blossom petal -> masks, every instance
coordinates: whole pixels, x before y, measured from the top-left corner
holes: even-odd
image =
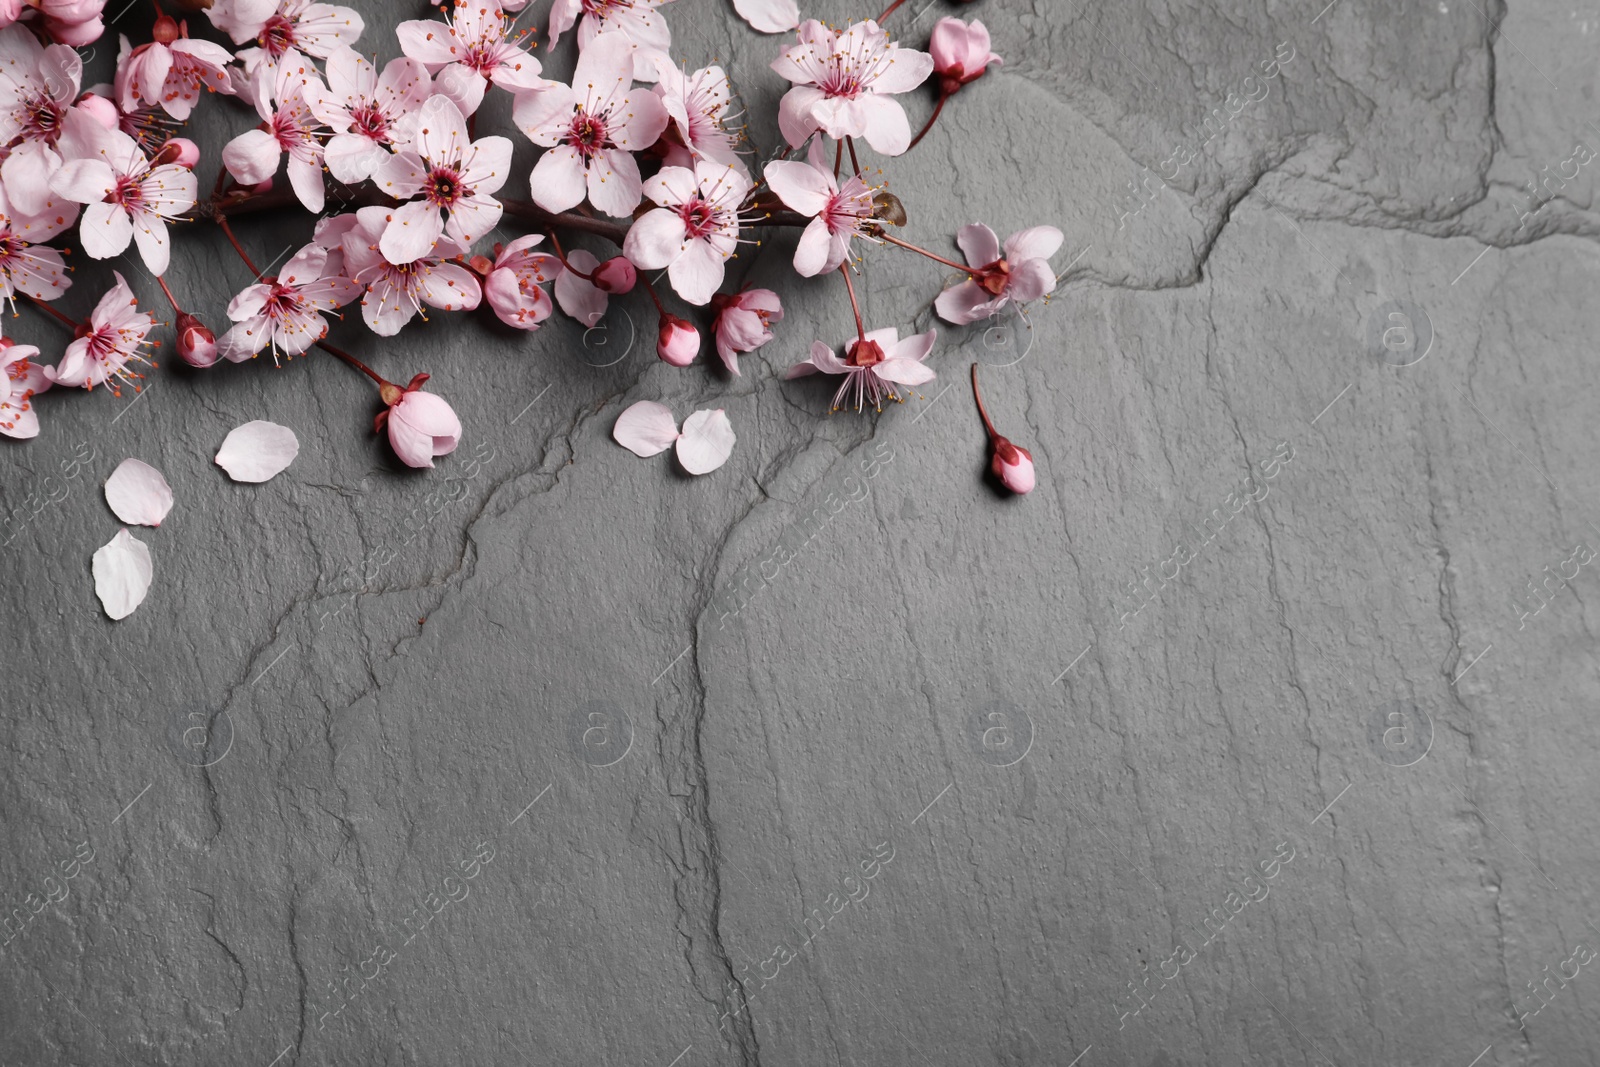
[[[791,161],[774,161],[766,165],[763,172],[768,184],[788,208],[804,215],[815,216],[821,213],[837,190],[826,174],[807,163]]]
[[[797,28],[800,22],[797,0],[733,0],[733,5],[738,15],[760,33],[782,33]]]
[[[1009,294],[1018,301],[1025,303],[1035,300],[1054,290],[1056,283],[1056,275],[1046,259],[1038,258],[1025,260],[1014,266],[1010,275]]]
[[[723,465],[729,457],[736,441],[731,423],[723,409],[695,411],[685,420],[682,433],[676,441],[676,453],[680,464],[690,474],[703,475]]]
[[[547,211],[558,213],[567,211],[581,203],[586,195],[585,168],[581,155],[577,149],[571,146],[562,145],[546,151],[537,162],[530,176],[531,197],[537,205]]]
[[[79,228],[79,240],[84,252],[94,259],[107,259],[119,255],[126,250],[133,237],[133,222],[126,210],[115,204],[100,202],[88,205],[84,210]]]
[[[265,482],[288,467],[298,455],[298,441],[292,429],[267,421],[255,420],[237,427],[227,435],[214,461],[236,482],[255,483]]]
[[[281,155],[281,149],[276,139],[265,130],[255,129],[238,135],[223,148],[222,160],[230,175],[242,185],[250,186],[258,184],[271,177],[276,172]]]
[[[710,302],[712,296],[722,284],[725,274],[726,257],[706,240],[694,240],[669,267],[669,278],[674,289],[682,299],[693,305],[702,306]]]
[[[881,94],[898,94],[907,92],[922,84],[933,73],[934,63],[931,54],[907,48],[896,47],[889,50],[886,60],[881,60],[876,68],[879,72],[872,82],[873,92]]]
[[[674,415],[666,406],[656,402],[640,400],[622,412],[613,428],[613,437],[619,444],[642,457],[653,456],[670,447],[680,436]]]
[[[618,149],[606,149],[601,151],[588,169],[587,185],[590,202],[598,209],[614,217],[628,217],[641,201],[641,179],[637,162],[631,152]]]
[[[854,102],[858,110],[865,118],[864,136],[873,149],[885,155],[896,156],[903,154],[909,147],[911,136],[909,121],[902,106],[896,101],[884,96],[865,94]]]
[[[872,370],[881,379],[899,384],[914,385],[922,384],[935,378],[935,371],[925,364],[913,359],[903,358],[890,358],[876,365]]]
[[[995,298],[973,280],[969,279],[940,293],[935,302],[936,313],[947,322],[958,325],[970,324],[988,316],[1005,303],[1005,297]]]
[[[778,118],[781,132],[791,147],[797,147],[820,127],[812,113],[815,106],[825,98],[824,91],[812,85],[795,85],[786,92],[780,101]]]
[[[171,488],[160,471],[138,459],[126,458],[105,482],[104,491],[107,503],[122,522],[131,525],[159,526],[172,507],[174,500]]]
[[[128,616],[141,604],[153,580],[153,565],[148,547],[130,534],[127,529],[122,529],[113,539],[94,553],[92,563],[96,592],[107,615],[115,621]]]
[[[678,211],[667,208],[657,208],[646,213],[630,227],[624,241],[623,250],[625,256],[638,268],[653,270],[670,266],[684,251],[688,239],[686,226]]]
[[[1022,230],[1008,237],[1005,243],[1005,248],[1008,258],[1014,261],[1034,259],[1048,259],[1058,251],[1064,240],[1063,232],[1054,226],[1039,226]]]
[[[802,233],[797,245],[794,261],[795,270],[803,277],[814,277],[836,269],[843,262],[845,242],[834,240],[822,218],[814,218]]]
[[[379,243],[381,253],[392,264],[405,265],[427,256],[433,249],[443,231],[444,225],[439,209],[424,199],[406,203],[395,209]]]
[[[998,237],[992,229],[983,223],[973,223],[961,228],[957,234],[957,242],[964,254],[969,265],[978,268],[986,267],[1000,259],[1000,245]]]
[[[607,313],[609,302],[609,295],[572,271],[563,270],[556,278],[552,287],[556,301],[568,316],[590,328],[594,327]],[[568,255],[568,260],[576,269],[591,274],[599,262],[594,255],[583,249],[574,249]]]

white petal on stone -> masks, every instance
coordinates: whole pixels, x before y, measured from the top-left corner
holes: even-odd
[[[258,420],[241,425],[230,432],[214,460],[235,482],[264,483],[288,467],[298,455],[298,440],[291,429],[271,422]]]
[[[638,401],[621,413],[613,429],[613,437],[620,444],[642,457],[654,456],[669,447],[679,436],[675,418],[666,406],[653,401]]]
[[[717,469],[729,458],[736,439],[731,423],[723,409],[695,411],[685,420],[682,434],[678,438],[676,448],[679,461],[685,470],[694,475],[701,475]]]
[[[105,483],[104,490],[107,503],[122,522],[132,525],[158,526],[167,515],[174,503],[172,490],[160,471],[138,459],[128,458],[119,465]]]
[[[109,542],[94,553],[92,564],[96,592],[108,616],[115,621],[130,615],[145,598],[153,579],[153,568],[149,548],[124,528]]]
[[[758,31],[764,33],[779,33],[794,29],[800,24],[797,0],[732,0],[737,14]]]

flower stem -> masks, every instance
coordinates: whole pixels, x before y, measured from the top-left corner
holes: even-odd
[[[568,259],[553,226],[550,233],[553,249],[558,259],[566,270],[576,276],[592,283],[592,275],[577,269]]]
[[[20,296],[31,305],[49,314],[75,333],[80,324],[46,302],[19,290],[16,295]]]
[[[922,255],[935,261],[968,274],[972,274],[972,268],[966,264],[961,264],[899,239],[887,233],[880,231],[877,236],[886,241]]]
[[[987,432],[992,439],[999,436],[996,431],[988,414],[979,391],[978,378],[978,363],[974,362],[971,367],[971,378],[974,397],[981,417]]]
[[[320,348],[364,373],[381,387],[392,385],[383,378],[361,361],[344,351],[319,340],[315,344]]]
[[[845,143],[848,148],[849,153],[853,167],[857,176],[862,176],[862,170],[858,160],[855,147],[853,141],[853,137],[847,136],[845,139]]]
[[[638,275],[638,280],[644,287],[658,311],[659,314],[664,317],[668,314],[655,289],[655,288],[641,270]]]
[[[215,218],[220,228],[244,263],[259,280],[262,276],[242,247],[233,232],[227,220],[226,216],[219,213]]]
[[[935,108],[922,129],[916,135],[907,146],[907,151],[916,146],[930,130],[939,117],[946,102],[951,94],[941,91]]]
[[[843,154],[844,146],[842,141],[836,141],[836,156],[833,170],[835,181],[838,180],[842,167]]]
[[[895,0],[879,15],[877,20],[880,24],[904,3],[906,0]]]
[[[166,296],[173,308],[175,314],[182,315],[183,313],[182,309],[171,292],[163,276],[157,275],[156,279],[161,289]]]
[[[844,278],[855,319],[859,340],[865,341],[864,326],[848,263],[841,263],[839,269]]]

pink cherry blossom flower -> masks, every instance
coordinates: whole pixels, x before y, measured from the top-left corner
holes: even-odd
[[[732,296],[718,294],[712,297],[712,305],[716,312],[713,328],[716,350],[730,373],[740,375],[737,354],[756,350],[774,338],[770,323],[783,319],[781,302],[777,294],[768,289],[745,289]]]
[[[740,219],[738,212],[750,188],[750,181],[730,166],[702,160],[693,170],[667,166],[643,185],[643,193],[660,206],[638,219],[629,229],[624,242],[624,253],[636,266],[648,270],[667,268],[672,286],[683,299],[695,305],[705,305],[723,281],[726,260],[737,250]]]
[[[669,122],[666,109],[656,95],[645,89],[629,90],[633,80],[632,56],[638,48],[625,34],[604,34],[580,53],[572,81],[579,91],[557,82],[544,91],[519,94],[513,113],[515,123],[536,144],[551,148],[540,157],[530,177],[532,200],[547,211],[562,212],[577,206],[587,194],[593,206],[615,217],[626,217],[641,199],[641,174],[632,153],[650,147]]]
[[[444,260],[461,254],[465,249],[444,235],[427,255],[399,266],[384,258],[378,247],[387,225],[388,208],[370,206],[357,211],[358,225],[343,237],[344,267],[350,277],[368,289],[362,300],[363,317],[368,326],[379,336],[392,336],[421,312],[423,304],[447,311],[476,309],[483,296],[478,282],[470,270]]]
[[[794,258],[794,267],[801,276],[812,277],[838,269],[849,255],[849,244],[854,237],[871,236],[868,228],[874,209],[872,189],[857,175],[850,175],[841,188],[820,157],[818,143],[813,143],[810,162],[774,161],[767,164],[764,173],[768,185],[787,207],[812,219],[801,235]]]
[[[779,127],[791,146],[797,147],[818,130],[834,138],[864,136],[874,149],[891,157],[905,152],[911,141],[909,122],[901,105],[888,97],[915,89],[933,72],[933,58],[926,53],[900,47],[870,18],[838,33],[816,20],[807,20],[799,29],[799,43],[786,49],[771,67],[794,85],[779,102]]]
[[[791,379],[816,373],[845,375],[833,399],[832,408],[837,411],[848,405],[852,396],[858,413],[867,403],[880,410],[883,399],[902,400],[896,385],[918,385],[934,379],[936,373],[923,362],[931,351],[937,333],[932,330],[900,340],[895,329],[889,328],[869,332],[845,345],[846,358],[841,360],[831,347],[819,341],[813,343],[809,358],[789,368],[784,377]]]
[[[35,346],[15,343],[5,338],[0,343],[0,382],[0,434],[17,439],[28,439],[37,436],[40,428],[37,413],[32,403],[33,396],[48,390],[52,384],[38,363],[39,349]]]
[[[530,251],[544,240],[543,235],[530,234],[496,249],[496,257],[483,284],[484,294],[497,317],[507,325],[524,330],[534,330],[554,312],[551,299],[542,286],[556,280],[564,271],[559,259],[552,255]]]
[[[387,427],[390,444],[400,459],[409,466],[432,469],[434,457],[450,454],[457,447],[462,433],[460,421],[448,403],[438,396],[420,389],[431,375],[417,374],[404,389],[387,382],[379,389],[388,407],[375,418],[375,431]]]
[[[513,93],[539,89],[547,83],[540,75],[541,65],[520,43],[530,31],[513,31],[498,0],[459,0],[447,24],[427,19],[400,23],[396,32],[404,54],[425,64],[435,78],[436,91],[454,100],[464,115],[472,115],[478,108],[490,83]]]
[[[39,300],[48,301],[56,299],[70,286],[71,280],[60,252],[42,244],[66,229],[77,216],[77,207],[40,217],[25,216],[12,210],[4,191],[0,187],[0,301],[15,303],[15,293],[20,292]]]
[[[136,382],[143,376],[130,368],[132,362],[152,365],[140,350],[151,343],[146,339],[155,325],[155,316],[138,310],[136,299],[120,273],[114,272],[116,283],[101,299],[78,337],[68,345],[58,367],[44,369],[45,375],[56,384],[90,389],[108,382],[114,395],[121,397],[121,384],[131,384],[136,392],[142,388]]]
[[[574,270],[562,270],[557,274],[552,288],[557,303],[565,314],[589,328],[594,328],[607,313],[610,300],[607,292],[594,285],[590,278],[579,276],[579,271],[591,276],[600,265],[596,256],[584,249],[574,249],[567,254],[567,261]]]
[[[739,137],[727,129],[725,124],[731,99],[731,87],[725,71],[719,66],[706,67],[689,74],[666,62],[658,62],[660,79],[654,91],[661,99],[671,121],[660,142],[668,148],[663,161],[672,166],[692,167],[697,158],[734,166],[744,173],[745,168],[735,149]]]
[[[302,53],[319,59],[327,57],[342,44],[353,45],[364,29],[363,19],[352,8],[307,0],[214,0],[209,11],[210,20],[217,29],[229,35],[236,45],[254,39],[259,47],[242,50],[238,55],[250,73],[259,65],[274,66],[290,53]]]
[[[347,46],[335,50],[325,62],[328,92],[310,103],[313,111],[335,133],[326,143],[324,157],[329,170],[340,182],[355,183],[368,179],[387,156],[385,149],[408,146],[414,138],[419,109],[432,93],[432,80],[423,64],[407,56],[388,62],[380,76],[372,63]]]
[[[55,42],[77,48],[93,44],[104,33],[103,14],[105,0],[27,0],[28,5],[38,10],[43,19],[45,31]]]
[[[0,145],[13,145],[0,170],[12,206],[26,215],[42,215],[50,195],[50,179],[62,163],[56,147],[64,127],[64,120],[78,94],[81,81],[82,61],[74,49],[62,44],[43,46],[25,26],[16,23],[0,30]]]
[[[322,313],[349,303],[362,294],[362,286],[351,278],[328,272],[329,251],[314,244],[307,244],[290,259],[280,276],[266,276],[234,297],[226,312],[235,324],[218,343],[223,357],[233,362],[243,362],[270,345],[276,363],[280,354],[290,357],[301,354],[326,335],[328,324]]]
[[[67,159],[52,180],[52,190],[62,198],[86,205],[79,227],[80,244],[91,258],[104,259],[122,254],[133,241],[150,271],[158,276],[166,272],[171,254],[166,222],[185,213],[197,202],[197,182],[191,170],[170,163],[153,167],[133,139],[118,131],[108,130],[89,116],[74,112],[67,117],[67,131],[61,140]]]
[[[148,107],[160,107],[176,120],[188,120],[202,89],[232,95],[235,91],[225,68],[234,59],[228,50],[212,42],[188,39],[186,26],[164,14],[157,19],[152,42],[132,49],[126,36],[121,38],[122,48],[115,77],[115,91],[119,105],[125,111],[135,110],[142,104]]]
[[[652,83],[658,76],[657,57],[667,55],[671,45],[670,30],[658,9],[673,0],[555,0],[550,10],[548,36],[552,49],[563,34],[582,16],[578,29],[579,51],[586,51],[598,36],[614,33],[635,44],[633,78]]]
[[[499,190],[508,177],[512,151],[510,139],[491,135],[472,142],[460,109],[447,97],[436,94],[427,100],[420,111],[415,141],[410,148],[397,152],[377,168],[373,177],[383,192],[401,200],[421,195],[395,209],[379,246],[387,259],[396,264],[410,263],[427,255],[443,232],[466,249],[500,222],[503,206],[489,195]]]
[[[323,126],[312,106],[327,93],[313,63],[291,49],[283,53],[277,65],[259,67],[252,78],[251,89],[257,111],[263,120],[262,127],[238,135],[223,148],[222,160],[229,173],[242,185],[255,186],[273,177],[285,152],[288,156],[287,171],[290,184],[304,207],[313,212],[322,212],[327,195],[322,170],[324,147],[318,135]]]
[[[953,17],[940,18],[932,31],[929,48],[935,71],[941,78],[941,93],[947,95],[982,76],[990,65],[1003,63],[1001,57],[992,52],[989,32],[981,21],[974,20],[970,25]]]
[[[760,33],[780,33],[795,29],[800,23],[797,0],[733,0],[733,5],[738,15]]]
[[[993,315],[1012,301],[1027,303],[1054,291],[1057,277],[1048,261],[1065,240],[1060,230],[1050,226],[1034,227],[1017,232],[1007,239],[1003,252],[995,233],[986,225],[975,223],[960,229],[957,239],[973,272],[970,278],[940,293],[934,306],[940,317],[953,324],[968,324]]]

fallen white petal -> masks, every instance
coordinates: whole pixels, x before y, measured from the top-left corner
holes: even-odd
[[[765,33],[782,33],[796,28],[800,22],[797,0],[733,0],[733,5],[737,13],[757,31]]]
[[[705,474],[720,467],[729,458],[736,439],[731,423],[723,409],[695,411],[686,419],[676,445],[678,460],[685,470],[694,475]]]
[[[257,420],[241,425],[230,432],[214,460],[234,481],[254,483],[265,482],[288,467],[298,455],[298,442],[293,430],[271,422]]]
[[[114,620],[119,620],[131,614],[145,598],[153,578],[153,568],[149,548],[124,528],[109,542],[94,553],[92,564],[96,592],[108,616]]]
[[[159,526],[174,504],[174,498],[170,487],[160,471],[138,459],[128,458],[121,463],[105,483],[104,490],[107,503],[122,522],[135,525]]]
[[[638,401],[621,413],[613,429],[613,437],[620,444],[642,457],[653,456],[671,446],[679,437],[675,418],[666,406],[653,401]]]

